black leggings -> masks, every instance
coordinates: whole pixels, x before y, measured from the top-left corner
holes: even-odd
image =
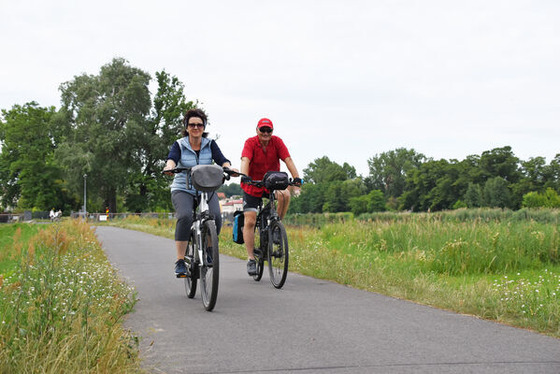
[[[175,241],[189,241],[193,219],[193,209],[194,201],[196,197],[184,191],[172,191],[172,202],[175,208],[177,221],[176,225],[175,236]],[[222,220],[218,198],[216,193],[209,193],[210,198],[208,203],[210,212],[215,218],[217,232],[219,235],[222,225]]]

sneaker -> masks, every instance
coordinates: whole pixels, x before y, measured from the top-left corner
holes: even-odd
[[[254,259],[250,259],[247,264],[247,271],[250,276],[252,276],[257,275],[256,262]]]
[[[180,259],[176,261],[175,266],[175,273],[177,277],[184,275],[186,275],[187,271],[186,264],[184,260],[182,259]]]

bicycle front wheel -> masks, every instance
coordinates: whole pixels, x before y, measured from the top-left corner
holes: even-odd
[[[276,221],[271,224],[269,230],[268,253],[268,262],[270,278],[272,284],[277,289],[282,288],[286,280],[288,270],[289,258],[289,252],[287,234],[284,226],[281,221]]]
[[[260,231],[258,228],[255,232],[255,238],[254,243],[258,243],[258,247],[254,247],[254,255],[256,262],[256,269],[257,271],[255,275],[252,276],[255,281],[260,281],[263,275],[264,269],[264,264],[266,249],[266,240],[260,235]]]
[[[199,270],[198,265],[194,260],[195,258],[195,252],[197,249],[195,237],[192,234],[186,249],[185,261],[187,269],[187,274],[184,280],[185,282],[185,286],[186,296],[191,299],[195,297],[197,287],[198,273]]]
[[[203,259],[201,259],[200,276],[200,287],[201,295],[204,306],[207,311],[213,310],[217,300],[219,281],[219,246],[217,232],[214,220],[209,220],[204,223],[202,230],[202,237]]]

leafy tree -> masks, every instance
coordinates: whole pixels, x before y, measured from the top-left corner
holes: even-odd
[[[551,188],[547,188],[545,192],[541,193],[537,192],[529,192],[523,196],[523,202],[522,206],[529,208],[560,208],[560,197],[556,191]]]
[[[455,160],[451,160],[450,162],[440,162],[442,170],[436,182],[435,187],[431,190],[429,195],[431,202],[429,209],[433,211],[448,209],[452,209],[456,207],[458,202],[467,189],[467,179],[463,177],[464,173],[464,164],[460,163]]]
[[[144,134],[148,131],[150,123],[147,118],[151,105],[151,101],[148,86],[151,77],[141,70],[130,66],[124,59],[116,58],[110,64],[104,65],[97,76],[83,74],[61,85],[62,103],[61,113],[72,129],[71,133],[64,144],[57,150],[58,159],[68,170],[68,179],[74,189],[78,191],[83,181],[83,175],[87,173],[88,190],[103,199],[102,205],[109,207],[111,212],[117,212],[117,192],[125,190],[130,175],[141,172],[141,159],[153,156],[143,153],[142,143],[145,139]],[[97,206],[101,210],[104,206]]]
[[[238,183],[231,183],[229,184],[221,186],[218,192],[224,192],[227,197],[236,196],[241,196],[243,195],[243,191]]]
[[[521,176],[519,165],[520,160],[513,154],[511,147],[506,146],[501,148],[496,148],[492,150],[483,152],[480,158],[480,169],[486,180],[496,177],[501,177],[509,183],[517,183]]]
[[[435,198],[441,199],[441,197],[437,197],[438,193],[446,188],[443,184],[448,184],[442,181],[448,171],[449,162],[443,159],[438,161],[430,160],[418,166],[418,168],[411,171],[407,179],[407,185],[406,190],[400,200],[404,209],[408,209],[414,211],[426,211],[430,209],[434,209],[434,202]],[[437,203],[436,207],[441,209]],[[438,187],[438,181],[440,181],[440,185]]]
[[[368,204],[369,200],[368,195],[361,195],[363,196],[359,196],[351,198],[348,205],[350,209],[351,212],[356,216],[360,215],[361,214],[368,213]]]
[[[560,154],[557,154],[553,160],[551,160],[550,164],[546,166],[546,170],[544,173],[546,176],[546,181],[544,185],[545,188],[551,188],[560,193]]]
[[[368,196],[368,202],[367,206],[368,208],[368,212],[381,212],[386,211],[386,202],[385,197],[382,191],[380,190],[373,190],[368,193],[367,198]]]
[[[352,178],[354,179],[349,179],[342,182],[341,191],[341,198],[344,205],[343,211],[350,211],[349,203],[352,198],[364,195],[366,191],[365,185],[361,178]]]
[[[344,180],[356,178],[356,169],[345,162],[342,166],[332,161],[326,156],[324,156],[315,160],[309,164],[308,168],[304,169],[304,179],[306,183],[323,183],[337,181],[344,181]]]
[[[336,181],[329,183],[325,195],[325,200],[323,204],[322,211],[325,212],[330,212],[332,213],[345,211],[346,205],[344,201],[343,194],[342,181]]]
[[[179,137],[183,127],[182,120],[184,113],[197,105],[192,101],[187,101],[184,95],[184,85],[176,78],[163,71],[156,73],[158,89],[154,99],[154,104],[150,118],[144,121],[144,126],[135,126],[130,134],[136,144],[135,151],[133,155],[134,161],[140,172],[129,175],[128,186],[125,193],[127,210],[139,212],[149,210],[155,210],[163,208],[172,209],[171,202],[169,195],[168,179],[161,174],[170,146]]]
[[[464,196],[464,202],[468,208],[477,208],[482,206],[483,201],[482,190],[479,184],[469,183],[467,190]]]
[[[405,189],[407,177],[412,174],[414,170],[418,169],[425,159],[424,155],[416,152],[414,149],[399,148],[393,151],[385,152],[375,156],[368,160],[370,174],[366,181],[370,189],[378,189],[384,192],[386,197],[398,197],[402,195]]]
[[[14,105],[11,110],[2,110],[3,119],[0,123],[0,130],[2,149],[0,156],[0,164],[1,204],[3,209],[16,206],[22,209],[36,208],[46,210],[51,208],[64,209],[72,203],[64,182],[61,169],[53,160],[54,151],[60,140],[52,125],[52,120],[55,113],[55,107],[42,108],[35,102],[31,102],[22,106]]]
[[[504,178],[500,177],[495,177],[488,180],[485,184],[483,193],[484,205],[488,207],[495,207],[504,208],[511,207],[511,193],[509,189],[508,182]]]
[[[386,210],[386,204],[385,197],[382,191],[378,190],[371,190],[368,194],[350,198],[349,205],[350,210],[355,216],[365,213],[381,212]]]
[[[314,184],[312,183],[306,183],[302,185],[301,194],[297,197],[293,198],[290,204],[290,212],[297,213],[321,213],[325,200],[326,190],[329,184],[325,183]]]

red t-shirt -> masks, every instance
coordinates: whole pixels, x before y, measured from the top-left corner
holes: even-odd
[[[250,159],[249,176],[254,180],[262,180],[266,172],[271,171],[280,171],[280,160],[285,161],[290,155],[288,150],[281,138],[273,135],[265,150],[260,143],[257,135],[246,140],[242,153],[242,157],[246,157]],[[242,189],[250,195],[260,197],[266,189],[241,183]]]

